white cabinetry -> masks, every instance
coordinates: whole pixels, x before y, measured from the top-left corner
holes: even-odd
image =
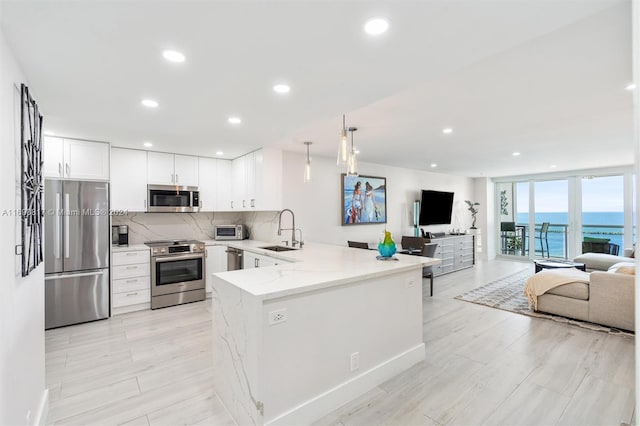
[[[214,273],[227,271],[227,267],[226,246],[206,246],[205,257],[206,255],[205,268],[205,273],[206,293],[211,293],[212,289],[213,275]]]
[[[243,211],[258,210],[280,210],[282,203],[282,152],[276,149],[264,148],[232,160],[232,185],[233,189],[231,209]]]
[[[232,200],[231,196],[232,192],[232,172],[231,170],[232,166],[230,160],[217,160],[216,184],[217,190],[217,210],[225,211],[231,209],[231,204]]]
[[[194,186],[198,186],[198,157],[182,155],[153,152],[148,152],[147,177],[148,184],[169,185]]]
[[[111,153],[112,164],[111,179],[111,208],[114,210],[126,210],[136,212],[142,212],[146,211],[147,185],[147,151],[118,148],[112,148]]]
[[[119,251],[112,254],[112,315],[128,312],[147,309],[150,309],[150,250],[132,250],[130,251]]]
[[[47,137],[44,140],[44,176],[47,178],[58,178],[92,180],[109,180],[109,144],[105,143],[70,139],[53,138]]]
[[[218,160],[210,158],[198,157],[199,185],[200,211],[214,211],[217,207],[217,188],[223,184],[217,182],[217,166]]]
[[[275,266],[286,263],[290,263],[290,262],[280,259],[250,252],[245,250],[243,256],[244,256],[243,263],[243,269],[249,269],[263,267]]]

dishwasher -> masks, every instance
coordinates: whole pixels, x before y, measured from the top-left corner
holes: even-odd
[[[228,247],[226,251],[227,255],[227,271],[231,271],[236,270],[243,269],[243,251],[235,248]]]

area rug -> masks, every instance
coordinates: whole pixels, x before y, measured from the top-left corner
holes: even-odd
[[[528,301],[523,291],[527,279],[533,275],[533,271],[527,269],[505,277],[455,297],[456,299],[516,313],[533,317],[542,318],[573,325],[592,330],[629,336],[634,336],[633,333],[605,326],[545,313],[535,312],[529,308]]]

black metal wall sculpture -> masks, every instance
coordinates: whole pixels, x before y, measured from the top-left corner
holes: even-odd
[[[22,84],[21,89],[21,212],[22,234],[22,277],[26,276],[42,262],[43,258],[43,181],[42,170],[43,166],[42,147],[42,117],[39,113],[38,106],[31,96],[28,87]]]

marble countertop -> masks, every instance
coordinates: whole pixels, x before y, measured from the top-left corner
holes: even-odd
[[[131,244],[133,245],[123,246],[112,245],[111,248],[112,253],[123,252],[137,251],[141,251],[150,250],[150,248],[144,244]]]
[[[416,269],[441,263],[440,259],[397,254],[395,256],[398,260],[377,260],[378,251],[351,248],[317,243],[306,243],[303,249],[283,252],[275,252],[259,248],[275,244],[251,240],[218,242],[233,247],[292,262],[271,267],[246,269],[242,270],[216,273],[215,276],[263,300],[267,300],[350,283],[367,279]]]

